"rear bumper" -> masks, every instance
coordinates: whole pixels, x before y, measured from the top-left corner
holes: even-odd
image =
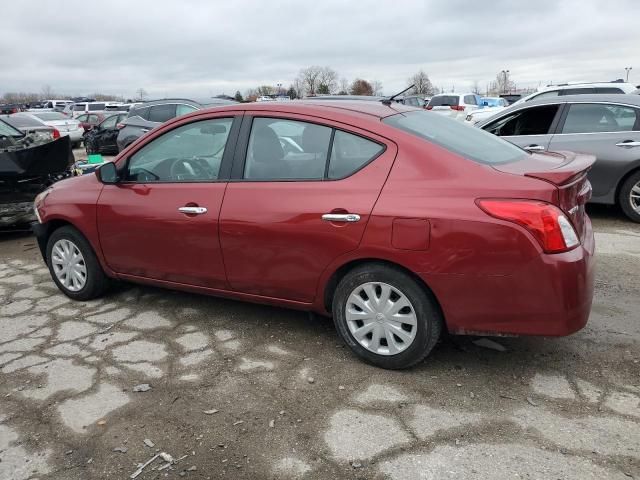
[[[424,281],[431,286],[441,304],[449,331],[458,334],[533,335],[548,336],[562,336],[571,334],[583,328],[586,324],[590,313],[594,289],[595,264],[594,259],[595,242],[591,223],[587,216],[583,244],[572,251],[559,254],[544,254],[525,264],[511,275],[498,276],[444,275],[422,274]]]

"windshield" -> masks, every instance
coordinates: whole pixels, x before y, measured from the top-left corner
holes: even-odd
[[[414,111],[383,118],[383,123],[399,129],[435,144],[475,162],[485,164],[499,164],[511,162],[525,158],[527,153],[518,147],[504,140],[481,129],[467,125],[461,122],[427,111]]]
[[[485,97],[481,99],[481,104],[485,106],[486,107],[495,107],[504,106],[504,102],[502,98],[489,98]]]
[[[32,113],[32,115],[44,121],[48,121],[63,120],[68,119],[68,117],[60,113],[56,112],[44,112],[40,113]]]
[[[0,136],[18,137],[22,137],[23,133],[18,130],[7,123],[1,120],[0,121]]]

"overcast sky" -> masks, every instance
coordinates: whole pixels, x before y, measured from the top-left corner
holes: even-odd
[[[468,91],[476,80],[483,90],[501,69],[508,69],[519,87],[566,81],[604,81],[625,77],[624,67],[632,66],[630,81],[640,84],[640,0],[555,0],[517,1],[506,0],[350,1],[233,1],[159,0],[59,1],[2,1],[0,37],[0,94],[10,91],[39,91],[48,84],[57,92],[75,94],[108,93],[132,97],[141,86],[152,96],[177,95],[200,97],[242,90],[264,84],[288,86],[302,67],[326,64],[351,81],[356,77],[382,81],[384,93],[390,94],[402,89],[411,73],[423,68],[437,87]]]

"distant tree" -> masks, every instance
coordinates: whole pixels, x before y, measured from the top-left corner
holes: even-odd
[[[142,101],[148,96],[148,94],[144,88],[139,88],[136,92],[138,99]]]
[[[379,80],[375,80],[371,82],[372,89],[373,91],[373,95],[379,96],[383,95],[382,94],[383,87],[382,84]]]
[[[480,85],[478,80],[474,80],[472,84],[472,93],[474,93],[478,95],[481,95]]]
[[[369,96],[373,95],[373,89],[371,84],[367,81],[362,79],[356,78],[351,85],[350,90],[350,94],[355,95],[365,95]]]
[[[338,73],[330,67],[326,66],[321,68],[319,76],[319,89],[321,86],[323,92],[330,93],[336,92],[337,84]],[[322,93],[319,90],[318,93]]]
[[[418,72],[408,79],[408,85],[414,84],[413,94],[421,95],[433,95],[436,91],[433,86],[427,74],[423,70],[419,70]]]
[[[293,85],[291,86],[290,86],[286,93],[292,100],[298,98],[297,92]]]
[[[508,93],[516,89],[515,83],[511,79],[509,71],[504,71],[504,70],[496,74],[496,80],[489,85],[489,89],[492,93],[497,95],[502,94]]]
[[[320,76],[322,72],[322,67],[318,66],[311,66],[300,70],[298,78],[304,90],[304,93],[308,95],[317,95],[317,90],[320,85]]]
[[[235,92],[235,97],[234,97],[237,102],[244,102],[244,99],[240,91],[239,90]]]
[[[316,92],[316,94],[330,94],[330,90],[327,84],[320,84],[317,89]]]
[[[267,96],[272,95],[274,94],[276,89],[273,87],[268,85],[264,85],[257,88],[257,92],[259,96]]]
[[[343,77],[340,81],[339,91],[338,94],[341,95],[348,95],[349,87],[349,83],[347,79]]]
[[[305,89],[304,84],[301,78],[299,77],[294,80],[294,81],[291,87],[295,90],[296,94],[296,98],[303,98],[305,94]]]
[[[47,84],[43,86],[41,90],[42,94],[42,98],[43,100],[52,99],[54,96],[53,90],[51,86]]]
[[[245,93],[244,97],[246,102],[255,102],[259,94],[258,94],[256,89],[248,89]]]

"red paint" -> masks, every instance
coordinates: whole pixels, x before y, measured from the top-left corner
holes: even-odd
[[[325,313],[325,290],[336,270],[353,261],[386,260],[410,270],[433,291],[442,308],[449,331],[549,335],[565,335],[580,329],[588,319],[593,291],[593,231],[581,205],[587,195],[579,173],[590,165],[588,159],[535,155],[508,172],[466,160],[453,153],[383,124],[379,118],[407,108],[366,102],[335,102],[333,106],[293,102],[285,104],[247,104],[204,110],[168,122],[125,149],[115,161],[120,166],[134,152],[168,130],[190,121],[243,113],[309,120],[366,136],[386,145],[386,152],[351,177],[339,181],[191,183],[187,184],[101,185],[93,175],[58,182],[39,209],[44,222],[64,221],[75,225],[90,241],[108,275],[131,281]],[[489,216],[475,202],[482,198],[530,199],[555,204],[566,212],[577,203],[580,207],[568,217],[577,228],[581,244],[568,252],[547,254],[527,227]],[[336,224],[321,220],[322,213],[359,213],[360,223]],[[179,205],[206,205],[208,214],[192,218],[178,212]]]

